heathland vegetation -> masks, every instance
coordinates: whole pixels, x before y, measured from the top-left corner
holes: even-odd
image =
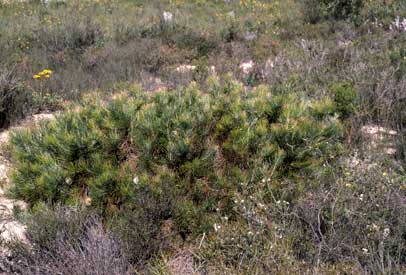
[[[35,1],[0,1],[0,127],[5,128],[34,113],[58,111],[55,119],[13,131],[9,143],[1,147],[2,155],[13,164],[6,196],[27,203],[27,209],[14,208],[14,218],[26,227],[25,240],[4,240],[1,244],[7,251],[0,260],[0,270],[12,274],[395,274],[406,273],[406,2],[402,0],[318,0],[164,1]]]

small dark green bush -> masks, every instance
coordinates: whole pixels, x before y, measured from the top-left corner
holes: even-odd
[[[196,31],[192,29],[186,27],[176,26],[171,32],[173,33],[168,33],[168,39],[167,37],[169,43],[173,43],[181,49],[195,49],[197,53],[197,57],[203,57],[207,56],[217,48],[219,42],[216,38],[215,35],[211,35]]]
[[[397,139],[397,155],[400,160],[404,162],[402,163],[406,163],[406,129],[400,130]]]
[[[357,97],[357,95],[356,91],[351,83],[347,82],[342,82],[340,83],[336,83],[332,85],[330,89],[334,96],[334,101],[336,106],[336,110],[339,115],[343,118],[347,118],[355,112],[356,108],[355,101]]]
[[[160,202],[164,192],[169,200],[164,210],[152,210],[158,221],[173,216],[181,233],[199,232],[211,227],[210,217],[218,208],[228,214],[231,210],[231,198],[236,189],[235,183],[245,179],[255,179],[268,174],[277,177],[291,176],[298,171],[304,175],[340,153],[341,124],[334,117],[329,108],[321,108],[324,102],[312,101],[292,93],[275,97],[265,86],[246,94],[240,84],[230,81],[222,85],[215,81],[210,84],[207,92],[200,91],[196,84],[181,90],[160,93],[149,96],[137,91],[133,96],[117,99],[106,106],[86,101],[78,112],[68,112],[32,131],[27,130],[16,133],[12,138],[16,167],[13,178],[15,184],[12,191],[17,198],[23,199],[33,205],[42,202],[75,205],[85,202],[107,216],[129,207],[136,210],[149,203],[138,203],[139,194],[146,188],[151,196]],[[317,116],[314,111],[317,106]]]
[[[334,18],[339,19],[345,19],[358,16],[359,15],[364,4],[364,0],[324,0],[324,2],[327,6],[327,10],[329,14],[331,14]]]
[[[335,19],[339,20],[350,19],[355,20],[360,14],[364,5],[364,0],[324,0],[320,1],[316,0],[305,0],[304,3],[304,11],[308,21],[311,23],[316,23],[323,19]]]
[[[8,72],[0,72],[0,129],[8,126],[17,120],[22,118],[31,110],[32,98],[21,80],[16,77],[14,71]]]
[[[390,60],[396,71],[395,75],[398,80],[400,80],[405,76],[406,72],[406,49],[402,48],[404,43],[400,42],[398,46],[390,52]]]

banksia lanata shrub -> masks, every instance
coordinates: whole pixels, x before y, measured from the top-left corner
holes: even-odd
[[[168,200],[165,211],[157,216],[174,217],[179,230],[185,234],[211,228],[211,218],[217,210],[226,213],[232,212],[231,202],[233,193],[237,190],[236,182],[257,180],[265,176],[274,177],[289,177],[295,173],[308,174],[322,164],[329,161],[340,152],[341,125],[334,113],[331,100],[325,99],[318,101],[311,100],[302,95],[290,93],[275,95],[266,87],[260,87],[248,93],[244,91],[241,84],[229,80],[223,85],[212,79],[207,92],[202,92],[195,83],[184,89],[149,95],[137,92],[128,97],[124,96],[107,105],[87,102],[77,111],[68,112],[34,130],[27,130],[15,133],[12,140],[16,162],[13,192],[17,198],[23,199],[34,205],[40,202],[57,203],[72,205],[83,204],[96,209],[106,215],[116,213],[125,208],[136,209],[145,206],[139,196],[147,197],[159,201]]]

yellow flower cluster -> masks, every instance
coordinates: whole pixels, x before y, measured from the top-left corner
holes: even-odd
[[[46,69],[42,71],[37,74],[33,75],[33,77],[34,79],[49,78],[52,73],[52,71],[47,69]]]

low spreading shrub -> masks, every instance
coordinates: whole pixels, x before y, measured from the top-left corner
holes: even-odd
[[[33,205],[43,202],[52,204],[59,203],[70,205],[89,205],[108,216],[128,207],[135,209],[145,204],[139,202],[140,195],[161,200],[166,196],[169,201],[165,212],[157,216],[162,218],[173,217],[180,232],[187,234],[211,228],[211,216],[218,210],[230,214],[232,194],[238,189],[236,182],[263,177],[290,177],[297,173],[307,175],[340,152],[341,125],[330,108],[324,108],[322,104],[332,104],[331,100],[315,101],[296,94],[273,95],[265,86],[246,93],[241,85],[230,80],[221,85],[214,79],[206,92],[201,92],[195,84],[185,89],[148,95],[136,90],[131,96],[124,96],[107,104],[89,101],[77,110],[68,112],[34,130],[24,130],[14,134],[12,140],[16,166],[13,177],[15,185],[12,190],[16,198],[23,199]]]
[[[63,271],[57,262],[64,258],[77,262],[80,254],[89,262],[112,273],[125,272],[128,262],[142,272],[154,274],[174,273],[174,266],[198,267],[202,274],[403,274],[405,259],[405,208],[404,163],[406,154],[405,125],[405,35],[403,22],[406,2],[402,0],[380,1],[343,0],[303,1],[113,1],[96,1],[66,1],[60,5],[53,1],[31,1],[5,4],[0,11],[0,62],[5,67],[17,63],[11,87],[13,91],[32,90],[34,110],[43,110],[58,105],[62,99],[78,99],[81,92],[96,89],[101,92],[127,91],[120,95],[98,101],[92,95],[53,121],[41,124],[38,128],[16,132],[12,139],[14,169],[12,195],[30,203],[32,214],[26,221],[29,239],[35,246],[32,255],[29,249],[14,250],[25,267],[32,265],[43,273],[52,273],[45,265],[49,255],[53,255],[51,267],[58,272],[86,274],[81,264]],[[381,125],[390,135],[390,155],[365,136],[365,129],[380,129]],[[123,259],[115,269],[97,262],[103,249]],[[343,166],[342,134],[351,150],[359,149],[359,155]],[[72,209],[82,209],[93,213],[88,225],[72,214]],[[107,247],[94,249],[95,258],[88,255],[89,239],[107,243]],[[48,79],[33,79],[33,74],[45,67],[55,71]],[[100,239],[87,236],[86,231],[103,223]],[[43,209],[44,204],[52,209],[56,205],[65,205],[71,212]],[[131,84],[140,81],[151,94],[145,93]],[[229,80],[227,73],[231,73],[245,85]],[[218,75],[222,80],[206,79],[211,75]],[[60,240],[58,236],[70,236],[68,241]],[[240,69],[250,63],[247,73]],[[183,89],[192,80],[198,83]],[[375,156],[367,160],[358,157]]]

